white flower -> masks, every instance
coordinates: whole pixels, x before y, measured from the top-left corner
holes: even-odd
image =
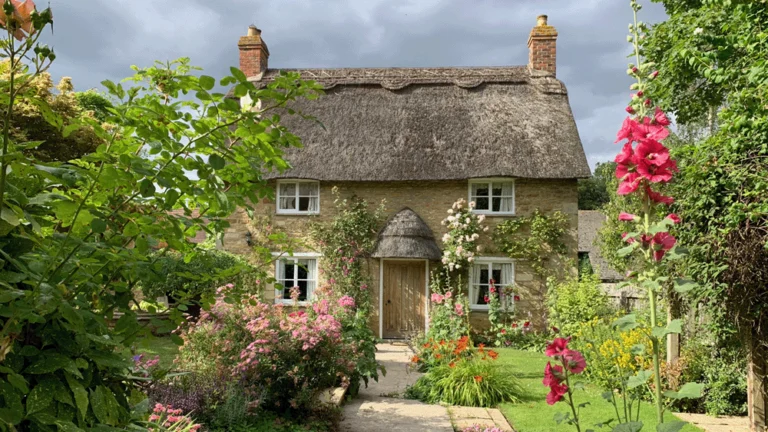
[[[455,220],[455,217],[451,215],[450,217],[449,215],[446,219],[447,221],[451,222]]]
[[[489,230],[489,226],[488,228],[487,226],[483,228],[483,231],[486,232]]]
[[[473,237],[469,235],[465,236],[466,243],[467,242],[471,242],[473,239]]]
[[[478,220],[479,222],[483,222],[485,220],[486,216],[482,214],[478,216]]]
[[[472,261],[473,263],[475,258],[473,256],[469,256],[467,259],[467,261],[471,263]]]
[[[447,210],[448,214],[453,214],[453,209],[449,209]]]
[[[443,243],[444,242],[448,242],[451,238],[450,234],[446,233],[445,233],[442,238]]]
[[[699,27],[698,27],[694,30],[693,34],[695,35],[699,35],[703,33],[703,29]]]
[[[474,233],[472,236],[471,240],[474,241],[472,240],[477,240],[479,238],[479,234],[478,233]]]
[[[482,245],[478,245],[477,247],[477,251],[478,253],[482,251],[483,249]]]
[[[465,221],[466,221],[466,224],[470,224],[471,222],[471,218],[467,217]]]
[[[459,254],[463,251],[463,247],[462,246],[458,246],[456,249],[456,253]]]
[[[456,264],[455,267],[456,269],[460,269],[462,267],[458,264]]]
[[[470,201],[472,202],[469,202],[469,206],[472,210],[473,209],[476,207],[476,203],[474,201]]]

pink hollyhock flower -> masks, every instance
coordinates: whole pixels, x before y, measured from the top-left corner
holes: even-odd
[[[660,125],[663,126],[669,126],[671,123],[664,112],[658,107],[656,107],[655,110],[653,119],[655,123]],[[655,72],[656,74],[659,72]]]
[[[661,166],[667,163],[669,159],[669,149],[659,142],[654,140],[642,140],[635,149],[636,161],[639,165],[647,164]]]
[[[457,315],[462,316],[463,316],[464,313],[462,304],[460,303],[456,303],[454,308]]]
[[[445,299],[449,299],[452,298],[452,292],[448,291],[450,292],[446,292],[445,297]]]
[[[555,384],[550,387],[550,392],[546,395],[546,400],[549,405],[553,405],[559,401],[562,400],[563,396],[567,393],[568,387],[564,384]]]
[[[586,360],[580,352],[572,350],[566,349],[563,354],[563,358],[567,367],[569,372],[576,374],[578,374],[584,371],[586,367]]]
[[[634,221],[637,217],[636,215],[623,212],[621,212],[618,217],[618,220],[621,221]]]
[[[656,261],[661,261],[661,260],[666,252],[674,247],[676,242],[676,238],[667,232],[659,232],[653,236],[651,241],[651,245],[653,249],[653,256]]]
[[[674,203],[674,198],[667,196],[661,194],[654,191],[647,185],[645,189],[648,196],[653,202],[665,204],[670,205]]]
[[[485,303],[489,303],[490,301],[490,300],[489,296],[485,295],[484,297],[484,301]]]
[[[562,380],[564,378],[562,366],[556,365],[553,367],[549,361],[545,367],[544,374],[544,378],[542,382],[544,386],[551,387],[552,385],[559,384]]]
[[[438,293],[432,293],[431,296],[431,300],[433,303],[440,304],[444,301],[444,296]]]
[[[555,338],[546,348],[545,355],[549,357],[554,357],[561,356],[567,349],[567,345],[569,341],[569,338]]]
[[[636,191],[638,188],[642,179],[642,177],[635,173],[630,173],[623,179],[618,188],[617,194],[622,195],[627,195]]]
[[[496,287],[492,285],[491,285],[489,289],[490,292],[492,293],[496,293],[497,291]]]
[[[649,139],[658,141],[662,141],[670,134],[666,126],[656,123],[652,123],[650,118],[644,118],[642,123],[638,123],[637,134],[634,138],[639,141]],[[646,100],[646,104],[650,104],[650,100]]]
[[[676,214],[673,213],[668,215],[667,216],[666,218],[671,220],[674,224],[679,224],[681,221],[680,217]]]
[[[667,182],[671,180],[673,176],[673,172],[677,172],[678,170],[676,162],[670,159],[661,165],[657,165],[642,163],[637,166],[637,172],[652,183],[656,183]]]

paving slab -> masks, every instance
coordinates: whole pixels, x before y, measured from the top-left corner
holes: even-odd
[[[386,376],[380,378],[378,382],[370,382],[367,388],[361,388],[358,396],[343,407],[343,418],[340,426],[342,432],[388,432],[392,431],[413,432],[454,432],[446,407],[426,404],[418,401],[401,399],[402,394],[408,385],[412,384],[423,374],[410,370],[409,365],[413,353],[406,344],[396,344],[384,343],[377,345],[376,359],[386,367]]]
[[[477,407],[472,407],[450,406],[449,413],[455,430],[459,431],[467,427],[478,425],[484,427],[496,427],[504,432],[514,432],[514,430],[504,416],[498,409]]]
[[[749,432],[749,422],[747,417],[733,417],[729,416],[717,417],[713,417],[702,414],[675,413],[675,415],[681,420],[688,422],[702,429],[706,432]]]

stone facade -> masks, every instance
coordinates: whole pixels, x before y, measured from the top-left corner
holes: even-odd
[[[431,229],[438,244],[446,229],[440,222],[447,216],[447,211],[457,199],[468,197],[469,181],[404,182],[320,182],[320,211],[318,215],[277,215],[275,201],[266,199],[256,205],[255,224],[243,211],[233,215],[230,221],[231,225],[223,237],[222,247],[230,252],[247,254],[251,251],[246,241],[246,236],[250,229],[254,238],[258,235],[257,231],[267,226],[274,230],[283,232],[295,240],[306,240],[310,223],[328,221],[335,216],[334,198],[332,191],[335,186],[342,197],[357,196],[366,200],[373,206],[384,200],[388,218],[407,206],[416,212]],[[577,180],[543,180],[515,179],[515,213],[521,216],[530,215],[536,208],[546,213],[560,211],[566,214],[570,222],[566,243],[569,251],[568,256],[575,264],[577,253]],[[535,324],[544,325],[546,308],[545,301],[546,294],[544,284],[525,262],[515,262],[515,281],[521,300],[517,303],[518,315],[521,319],[529,319]],[[372,285],[374,304],[378,304],[379,288],[379,259],[368,259],[368,268],[373,281]],[[489,235],[482,235],[483,256],[500,257],[491,240]],[[487,312],[475,311],[471,317],[476,326],[487,326]],[[487,216],[486,223],[492,230],[497,224],[512,216]],[[372,329],[378,334],[379,315],[377,310],[371,318]],[[312,245],[306,241],[304,245],[293,252],[312,252]],[[268,301],[274,301],[274,290],[267,288],[264,298]],[[323,284],[322,275],[319,275],[318,287]],[[431,268],[439,263],[430,263]]]

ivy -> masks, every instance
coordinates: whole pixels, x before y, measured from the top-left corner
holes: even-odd
[[[511,258],[524,261],[530,264],[537,275],[546,278],[554,274],[554,270],[546,266],[549,260],[563,255],[568,252],[563,238],[569,227],[567,216],[561,212],[557,211],[548,215],[536,209],[530,216],[524,216],[508,219],[496,226],[492,238],[497,248]]]

